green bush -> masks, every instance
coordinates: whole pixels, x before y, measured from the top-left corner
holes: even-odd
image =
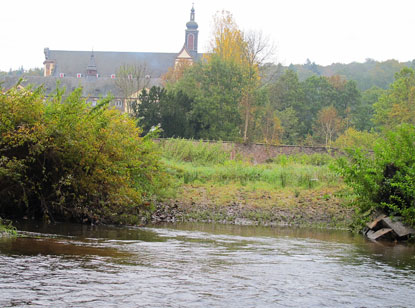
[[[64,99],[64,91],[57,89],[54,97],[46,98],[41,89],[31,90],[21,90],[17,86],[6,91],[0,88],[0,216],[17,218],[25,216],[45,219],[49,221],[57,220],[96,221],[116,223],[134,223],[151,208],[151,202],[168,183],[159,160],[160,156],[150,138],[140,138],[140,131],[132,120],[115,110],[107,108],[109,100],[104,99],[93,109],[81,96],[81,89],[77,89]]]
[[[385,137],[379,138],[375,144],[373,154],[358,148],[346,150],[350,158],[342,158],[338,159],[336,169],[343,176],[346,183],[351,186],[358,197],[359,210],[360,214],[373,212],[375,210],[380,210],[390,215],[401,216],[411,225],[415,225],[415,126],[411,125],[402,125],[392,131],[388,132]]]

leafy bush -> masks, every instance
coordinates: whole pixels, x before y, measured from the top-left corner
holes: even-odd
[[[381,210],[391,215],[399,216],[403,216],[406,221],[412,225],[415,225],[415,126],[407,124],[399,127],[392,131],[388,132],[384,138],[379,138],[375,144],[373,154],[359,148],[351,149],[347,150],[349,158],[342,158],[338,159],[336,168],[339,173],[344,176],[345,182],[353,188],[358,197],[358,201],[360,213],[371,212],[375,210]]]
[[[93,109],[81,96],[81,88],[74,91],[64,99],[64,91],[57,89],[53,98],[46,98],[41,88],[34,90],[21,90],[17,86],[6,91],[0,90],[0,215],[17,218],[25,216],[45,219],[50,221],[68,219],[79,221],[99,221],[115,223],[137,223],[139,215],[143,215],[150,209],[152,200],[167,184],[163,169],[159,161],[159,155],[151,139],[139,137],[140,131],[127,116],[107,107],[109,100],[104,99]]]

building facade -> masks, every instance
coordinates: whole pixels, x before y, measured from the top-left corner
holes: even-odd
[[[21,84],[25,86],[29,85],[38,86],[43,85],[47,95],[56,89],[57,82],[61,87],[65,87],[67,92],[71,92],[78,87],[82,87],[84,97],[93,104],[101,98],[110,94],[114,98],[111,104],[122,112],[130,112],[130,103],[132,99],[136,99],[138,91],[153,86],[162,84],[161,78],[169,69],[175,67],[179,62],[195,63],[201,56],[198,52],[198,25],[195,20],[195,11],[193,6],[190,13],[190,19],[186,24],[184,45],[178,53],[144,52],[118,52],[96,51],[76,51],[44,49],[44,77],[26,76]],[[5,87],[16,85],[19,77],[6,77],[1,81]]]

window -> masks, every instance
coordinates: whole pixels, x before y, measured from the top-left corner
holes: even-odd
[[[77,73],[77,78],[81,78],[82,76],[82,74],[81,73]]]
[[[122,101],[120,100],[116,100],[115,105],[117,107],[122,107]]]
[[[193,51],[194,49],[194,36],[193,34],[189,34],[188,37],[187,46],[189,51]]]
[[[61,78],[62,78],[66,75],[64,73],[60,73],[59,76]]]
[[[111,74],[111,79],[115,79],[116,75],[115,77],[115,74]]]

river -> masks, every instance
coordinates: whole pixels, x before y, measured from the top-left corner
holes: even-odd
[[[0,239],[0,307],[250,307],[415,307],[415,245],[371,243],[360,236],[354,236],[345,231],[330,231],[299,229],[250,227],[200,224],[185,224],[140,228],[59,224],[50,226],[22,223],[17,226],[25,237],[10,239]]]

